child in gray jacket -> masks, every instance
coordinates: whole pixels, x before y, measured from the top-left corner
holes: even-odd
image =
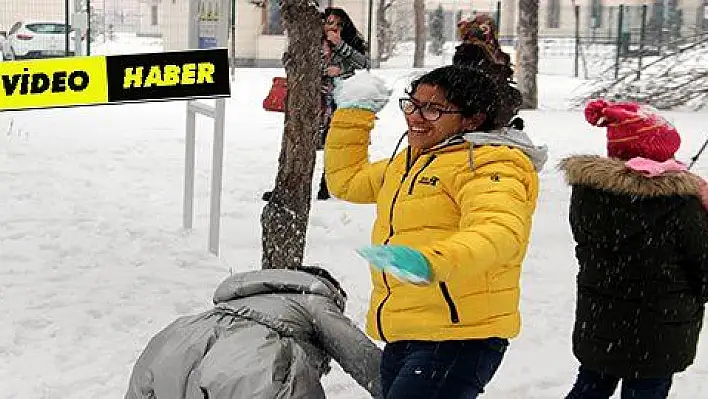
[[[297,270],[272,269],[251,271],[233,275],[221,283],[214,295],[214,308],[200,314],[179,318],[152,338],[136,362],[130,378],[126,399],[184,398],[188,399],[283,398],[325,398],[320,378],[329,371],[331,357],[365,389],[375,398],[381,397],[379,370],[381,351],[343,314],[346,295],[338,283],[326,270],[315,267],[303,267]]]

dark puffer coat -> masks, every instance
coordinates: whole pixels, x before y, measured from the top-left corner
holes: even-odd
[[[578,156],[564,159],[560,165],[572,187],[570,222],[576,244],[576,255],[578,262],[576,317],[573,334],[573,351],[578,360],[588,368],[622,378],[649,378],[663,376],[682,371],[693,363],[704,314],[704,305],[708,300],[708,215],[698,197],[698,177],[686,172],[673,173],[653,178],[645,177],[626,168],[623,161],[593,156]]]

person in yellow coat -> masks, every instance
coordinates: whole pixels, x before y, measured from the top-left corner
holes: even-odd
[[[459,66],[445,66],[431,71],[414,80],[398,105],[406,117],[408,146],[388,159],[370,163],[368,149],[376,115],[387,103],[390,92],[382,80],[365,71],[337,84],[334,94],[339,107],[334,114],[325,146],[326,180],[334,197],[354,203],[376,203],[376,217],[372,233],[372,246],[357,250],[371,263],[372,292],[367,318],[367,334],[386,343],[380,369],[384,398],[474,398],[481,393],[500,365],[509,341],[520,331],[519,297],[521,264],[525,256],[538,194],[538,173],[547,159],[546,148],[533,145],[525,133],[514,128],[494,125],[500,97],[494,81],[480,71]]]

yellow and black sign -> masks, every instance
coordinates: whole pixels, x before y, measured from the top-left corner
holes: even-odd
[[[178,99],[226,97],[230,95],[228,55],[226,49],[207,49],[192,51],[106,56],[75,57],[24,61],[0,62],[0,111],[9,110],[74,106],[128,102],[137,102]]]

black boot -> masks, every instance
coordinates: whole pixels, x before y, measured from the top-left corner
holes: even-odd
[[[317,195],[317,199],[320,200],[326,200],[330,198],[330,194],[328,190],[327,184],[325,178],[324,171],[320,182],[319,190]]]

